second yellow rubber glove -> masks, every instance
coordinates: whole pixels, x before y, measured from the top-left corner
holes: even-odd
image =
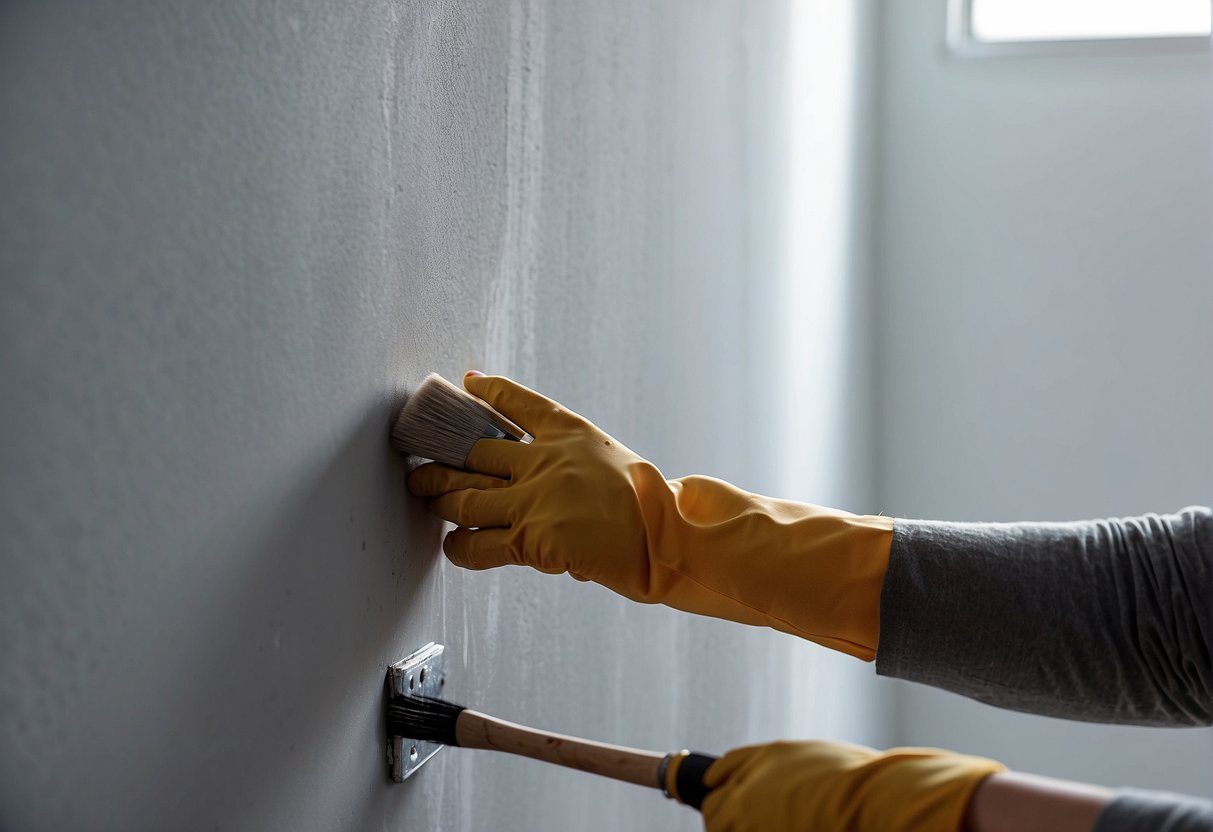
[[[468,375],[465,387],[533,435],[533,443],[480,439],[468,457],[468,472],[435,463],[419,466],[408,478],[411,492],[431,499],[431,510],[460,527],[448,535],[443,547],[452,562],[475,570],[515,563],[595,581],[630,599],[781,630],[867,660],[873,659],[879,635],[879,599],[892,536],[892,518],[867,516],[751,494],[714,478],[695,476],[667,481],[658,469],[578,415],[508,378]]]
[[[1006,768],[993,760],[934,749],[896,748],[882,753],[862,746],[812,740],[808,742],[779,742],[734,749],[709,766],[703,783],[712,790],[701,805],[707,832],[740,832],[803,829],[818,832],[883,832],[887,830],[922,830],[926,832],[958,832],[970,799],[982,780]]]

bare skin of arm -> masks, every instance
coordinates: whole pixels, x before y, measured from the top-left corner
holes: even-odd
[[[964,819],[963,832],[1023,832],[1028,829],[1037,832],[1090,832],[1099,814],[1113,796],[1112,791],[1101,787],[1012,772],[993,774],[984,780],[971,799]]]

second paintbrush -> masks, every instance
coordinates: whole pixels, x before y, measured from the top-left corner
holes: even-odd
[[[416,696],[393,696],[387,706],[388,735],[461,747],[501,751],[592,773],[618,780],[659,789],[667,796],[699,810],[709,790],[702,781],[706,770],[718,758],[685,750],[664,754],[602,743],[544,731],[509,722],[439,699]]]

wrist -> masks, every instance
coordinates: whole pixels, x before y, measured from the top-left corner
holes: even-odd
[[[1037,832],[1091,832],[1100,813],[1113,796],[1112,791],[1106,788],[1014,772],[1005,772],[990,775],[976,789],[967,807],[962,828],[963,832],[1014,832],[1031,829]]]

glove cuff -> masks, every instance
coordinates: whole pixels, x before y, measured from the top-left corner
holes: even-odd
[[[654,600],[690,611],[778,629],[871,662],[879,640],[880,597],[893,537],[893,518],[878,516],[861,516],[838,510],[755,495],[710,477],[694,476],[666,482],[654,468],[642,465],[631,472],[645,522],[649,556],[654,569],[650,584]]]
[[[934,749],[910,748],[893,748],[881,754],[866,766],[872,770],[863,787],[871,792],[869,798],[860,802],[866,817],[862,828],[960,830],[969,802],[980,783],[992,774],[1006,771],[1006,767],[994,760]]]

